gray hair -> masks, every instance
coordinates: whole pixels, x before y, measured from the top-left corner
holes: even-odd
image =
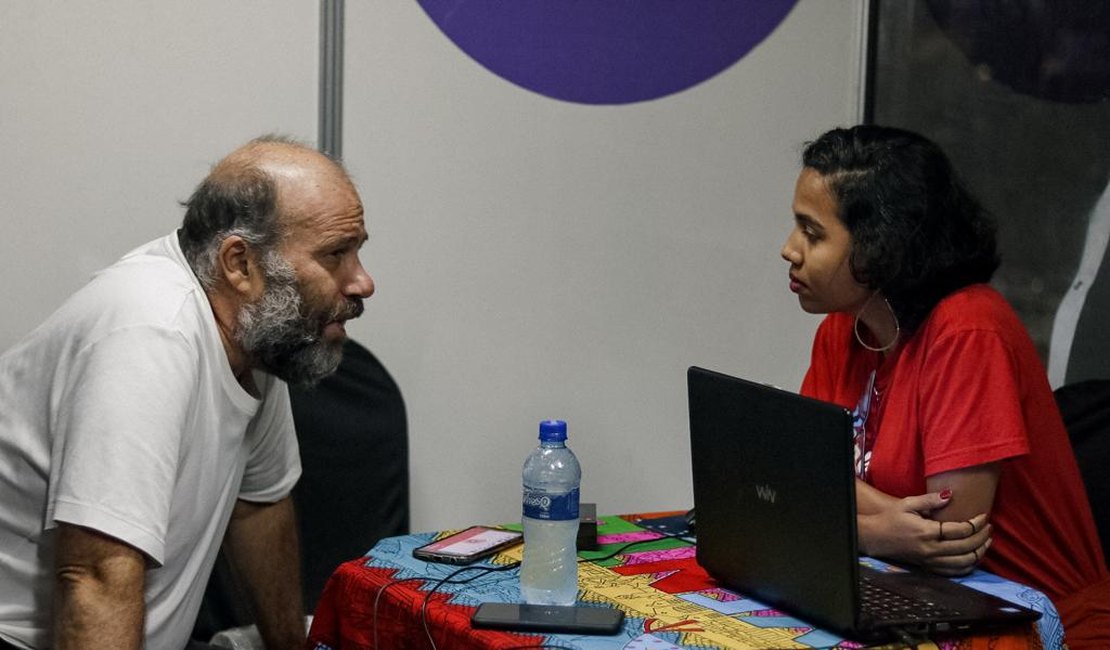
[[[220,245],[227,237],[238,236],[263,256],[280,241],[284,231],[278,215],[276,180],[263,167],[259,148],[266,145],[280,145],[311,150],[307,145],[283,136],[267,135],[255,139],[217,163],[184,204],[186,212],[179,234],[179,239],[184,256],[204,288],[211,288],[216,284],[217,258]]]

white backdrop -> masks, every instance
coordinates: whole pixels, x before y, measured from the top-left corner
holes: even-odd
[[[804,370],[815,319],[803,315],[786,288],[786,268],[777,255],[791,222],[789,207],[801,143],[829,127],[857,120],[861,0],[802,0],[777,30],[745,59],[697,87],[660,100],[624,106],[586,106],[554,101],[513,86],[477,65],[444,37],[414,2],[347,2],[344,156],[363,193],[371,239],[363,257],[380,288],[350,332],[383,359],[402,387],[409,408],[414,530],[519,518],[520,468],[542,418],[564,417],[584,468],[583,495],[604,513],[690,506],[684,371],[692,363],[796,388]],[[316,134],[318,4],[303,0],[167,3],[115,0],[75,3],[50,1],[0,3],[0,269],[5,273],[0,348],[6,348],[38,323],[95,270],[180,223],[182,201],[217,158],[250,137],[272,130],[311,140]]]
[[[790,205],[801,144],[825,129],[857,120],[860,2],[803,0],[771,36],[732,68],[688,91],[646,103],[618,106],[587,106],[556,101],[519,88],[485,70],[453,45],[414,3],[347,3],[344,157],[362,190],[371,238],[364,258],[379,287],[364,317],[348,330],[380,356],[401,385],[409,409],[414,529],[518,520],[521,462],[535,442],[539,419],[567,419],[571,446],[583,462],[583,498],[608,513],[691,506],[685,368],[695,363],[796,389],[804,370],[816,320],[801,313],[787,287],[786,267],[777,254],[792,224]]]
[[[261,133],[277,131],[312,140],[316,133],[316,101],[318,10],[315,2],[288,0],[149,2],[139,0],[0,2],[0,233],[0,269],[6,279],[0,292],[5,307],[0,314],[0,349],[7,348],[46,317],[93,273],[134,247],[178,227],[183,213],[176,201],[185,200],[213,162],[235,146]]]

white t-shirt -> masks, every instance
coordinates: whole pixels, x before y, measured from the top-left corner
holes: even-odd
[[[145,644],[150,649],[182,649],[191,633],[209,575],[236,499],[272,503],[287,495],[300,475],[300,464],[286,384],[266,374],[254,373],[262,399],[254,399],[234,379],[207,297],[183,257],[175,233],[138,248],[96,276],[24,340],[0,356],[0,638],[21,646],[50,647],[54,543],[57,522],[83,525],[125,542],[147,554]]]

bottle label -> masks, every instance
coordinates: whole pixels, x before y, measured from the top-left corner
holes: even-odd
[[[525,486],[523,493],[523,515],[528,518],[544,520],[560,521],[577,519],[579,515],[579,488],[574,488],[570,491],[565,493],[552,493]]]

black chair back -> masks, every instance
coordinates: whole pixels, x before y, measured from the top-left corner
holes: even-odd
[[[1062,386],[1055,391],[1055,396],[1072,444],[1086,489],[1105,556],[1110,558],[1110,470],[1110,412],[1110,380],[1089,380]]]
[[[380,538],[409,533],[409,484],[407,416],[400,389],[385,368],[371,352],[349,338],[345,345],[343,361],[337,371],[312,388],[289,387],[293,413],[299,442],[303,473],[293,493],[300,523],[303,584],[306,610],[312,612],[327,579],[340,563],[358,557],[370,549]]]
[[[381,538],[409,533],[409,484],[407,418],[403,397],[395,381],[376,357],[361,345],[348,338],[344,346],[344,357],[337,371],[312,388],[290,387],[292,410],[299,443],[303,473],[292,494],[297,511],[301,545],[302,583],[306,613],[313,612],[327,579],[340,563],[361,556]],[[255,618],[223,552],[219,553],[193,633],[193,638],[205,642],[218,631],[253,624]]]

